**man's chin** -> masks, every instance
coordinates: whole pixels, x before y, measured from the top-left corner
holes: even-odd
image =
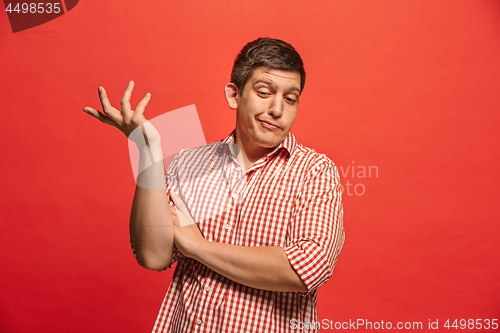
[[[263,140],[257,140],[258,143],[264,148],[269,149],[274,148],[279,145],[281,144],[281,142],[285,139],[275,138],[270,139],[268,138],[260,138]]]

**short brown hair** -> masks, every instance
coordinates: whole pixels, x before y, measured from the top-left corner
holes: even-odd
[[[299,73],[301,78],[301,93],[305,84],[305,72],[302,59],[296,50],[289,44],[281,40],[269,38],[260,38],[245,45],[236,58],[233,67],[231,74],[231,83],[235,84],[241,94],[247,81],[252,75],[255,68],[263,66],[274,69],[290,71],[295,71]]]

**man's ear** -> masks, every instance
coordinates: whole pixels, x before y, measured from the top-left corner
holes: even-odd
[[[226,99],[230,108],[236,110],[238,106],[238,98],[237,100],[238,94],[238,89],[236,85],[232,83],[229,83],[224,87]]]

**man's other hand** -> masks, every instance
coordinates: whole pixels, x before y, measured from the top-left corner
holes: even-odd
[[[174,230],[174,242],[178,250],[187,257],[194,258],[198,250],[206,240],[203,236],[196,223],[192,219],[188,212],[184,212],[183,208],[179,209],[173,206],[169,206],[172,215]]]

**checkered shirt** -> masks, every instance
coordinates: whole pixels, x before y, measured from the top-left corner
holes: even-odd
[[[220,142],[208,144],[197,148],[184,150],[177,154],[166,173],[167,193],[174,192],[182,198],[205,238],[210,241],[245,246],[279,246],[283,247],[289,262],[308,288],[308,293],[267,291],[253,288],[235,282],[217,273],[194,259],[186,258],[175,248],[173,262],[177,262],[174,274],[155,323],[153,332],[232,332],[264,332],[293,332],[294,323],[318,323],[316,308],[317,298],[317,288],[330,278],[344,241],[343,214],[340,180],[337,169],[333,162],[324,155],[302,146],[290,132],[285,140],[274,150],[257,161],[244,173],[238,164],[233,133]],[[314,332],[320,330],[316,328],[309,330],[300,330]]]

